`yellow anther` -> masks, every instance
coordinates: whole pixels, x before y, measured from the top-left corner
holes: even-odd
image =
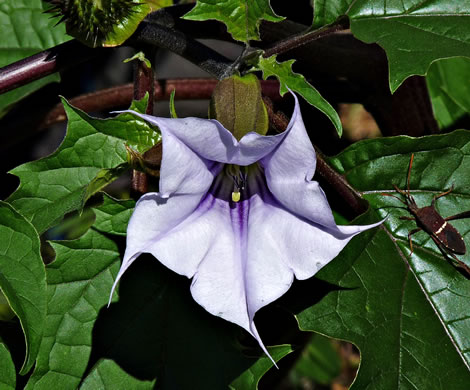
[[[241,197],[240,192],[238,191],[233,191],[232,194],[232,201],[235,202],[239,202]]]

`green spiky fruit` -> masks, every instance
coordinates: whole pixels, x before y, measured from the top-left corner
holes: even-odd
[[[67,33],[89,46],[95,47],[100,46],[116,46],[122,44],[136,29],[138,25],[148,13],[164,6],[171,5],[172,1],[168,0],[43,0],[53,6],[49,11],[60,18],[59,22],[65,22]]]

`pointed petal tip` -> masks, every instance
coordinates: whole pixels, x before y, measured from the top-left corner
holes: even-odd
[[[263,351],[269,358],[272,362],[276,369],[280,369],[279,368],[275,361],[269,353],[267,349],[261,339],[258,332],[253,320],[251,320],[250,325],[250,332],[255,339],[257,340],[260,346]]]
[[[117,277],[113,284],[110,294],[107,306],[108,309],[111,303],[114,291],[116,287],[118,280],[119,282],[119,277],[118,279]]]

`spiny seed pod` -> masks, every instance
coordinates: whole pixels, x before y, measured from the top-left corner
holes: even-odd
[[[65,22],[67,33],[89,46],[116,46],[122,44],[136,29],[138,25],[148,13],[163,6],[169,5],[170,1],[146,0],[43,0],[53,6],[47,11],[60,18],[58,23]]]

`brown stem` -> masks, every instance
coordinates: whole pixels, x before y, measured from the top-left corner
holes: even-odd
[[[175,100],[189,100],[210,99],[213,91],[218,81],[214,79],[202,79],[178,79],[156,80],[154,87],[154,100],[169,100],[172,90],[176,91]],[[105,111],[128,106],[132,102],[134,86],[131,83],[78,96],[69,100],[70,104],[88,113],[92,112]],[[40,129],[48,128],[52,125],[66,120],[65,112],[61,103],[59,103],[48,113],[38,127]],[[261,83],[263,94],[270,97],[273,101],[280,100],[279,89],[279,83],[274,80],[262,80]]]
[[[323,27],[305,34],[297,35],[288,38],[275,43],[274,45],[267,49],[265,51],[263,55],[266,58],[276,54],[281,54],[317,40],[337,32],[348,28],[348,22],[347,18],[340,18],[336,23],[328,26]]]
[[[78,64],[99,55],[104,50],[111,50],[109,49],[92,49],[83,45],[77,41],[72,40],[36,54],[6,66],[0,69],[0,93],[4,93],[56,72]]]
[[[46,129],[57,123],[67,120],[63,106],[60,102],[46,114],[41,111],[35,111],[33,106],[27,116],[16,115],[3,122],[3,132],[0,132],[0,151],[6,150],[38,131]],[[130,83],[85,94],[69,99],[69,103],[87,113],[102,112],[107,112],[117,109],[128,108],[133,98],[134,85]],[[175,100],[209,99],[218,80],[201,78],[202,79],[172,79],[155,81],[154,94],[154,100],[168,100],[172,91],[176,90]],[[278,82],[274,80],[261,81],[263,94],[270,97],[274,102],[280,99]]]
[[[155,82],[154,81],[154,72],[152,67],[148,67],[144,61],[139,60],[135,60],[134,65],[134,85],[133,96],[135,100],[140,100],[148,93],[148,103],[146,111],[146,114],[153,114]],[[144,172],[133,170],[132,174],[131,189],[131,193],[138,197],[148,191],[148,176]],[[153,59],[155,52],[152,48],[143,51],[149,59]]]
[[[345,178],[329,166],[325,160],[323,153],[316,147],[315,148],[317,160],[316,172],[329,184],[334,188],[350,208],[358,215],[366,211],[367,207],[367,202],[360,196],[362,195],[350,185]],[[279,111],[275,112],[270,102],[265,100],[266,105],[271,124],[277,132],[282,132],[288,127],[289,120],[285,114]]]

